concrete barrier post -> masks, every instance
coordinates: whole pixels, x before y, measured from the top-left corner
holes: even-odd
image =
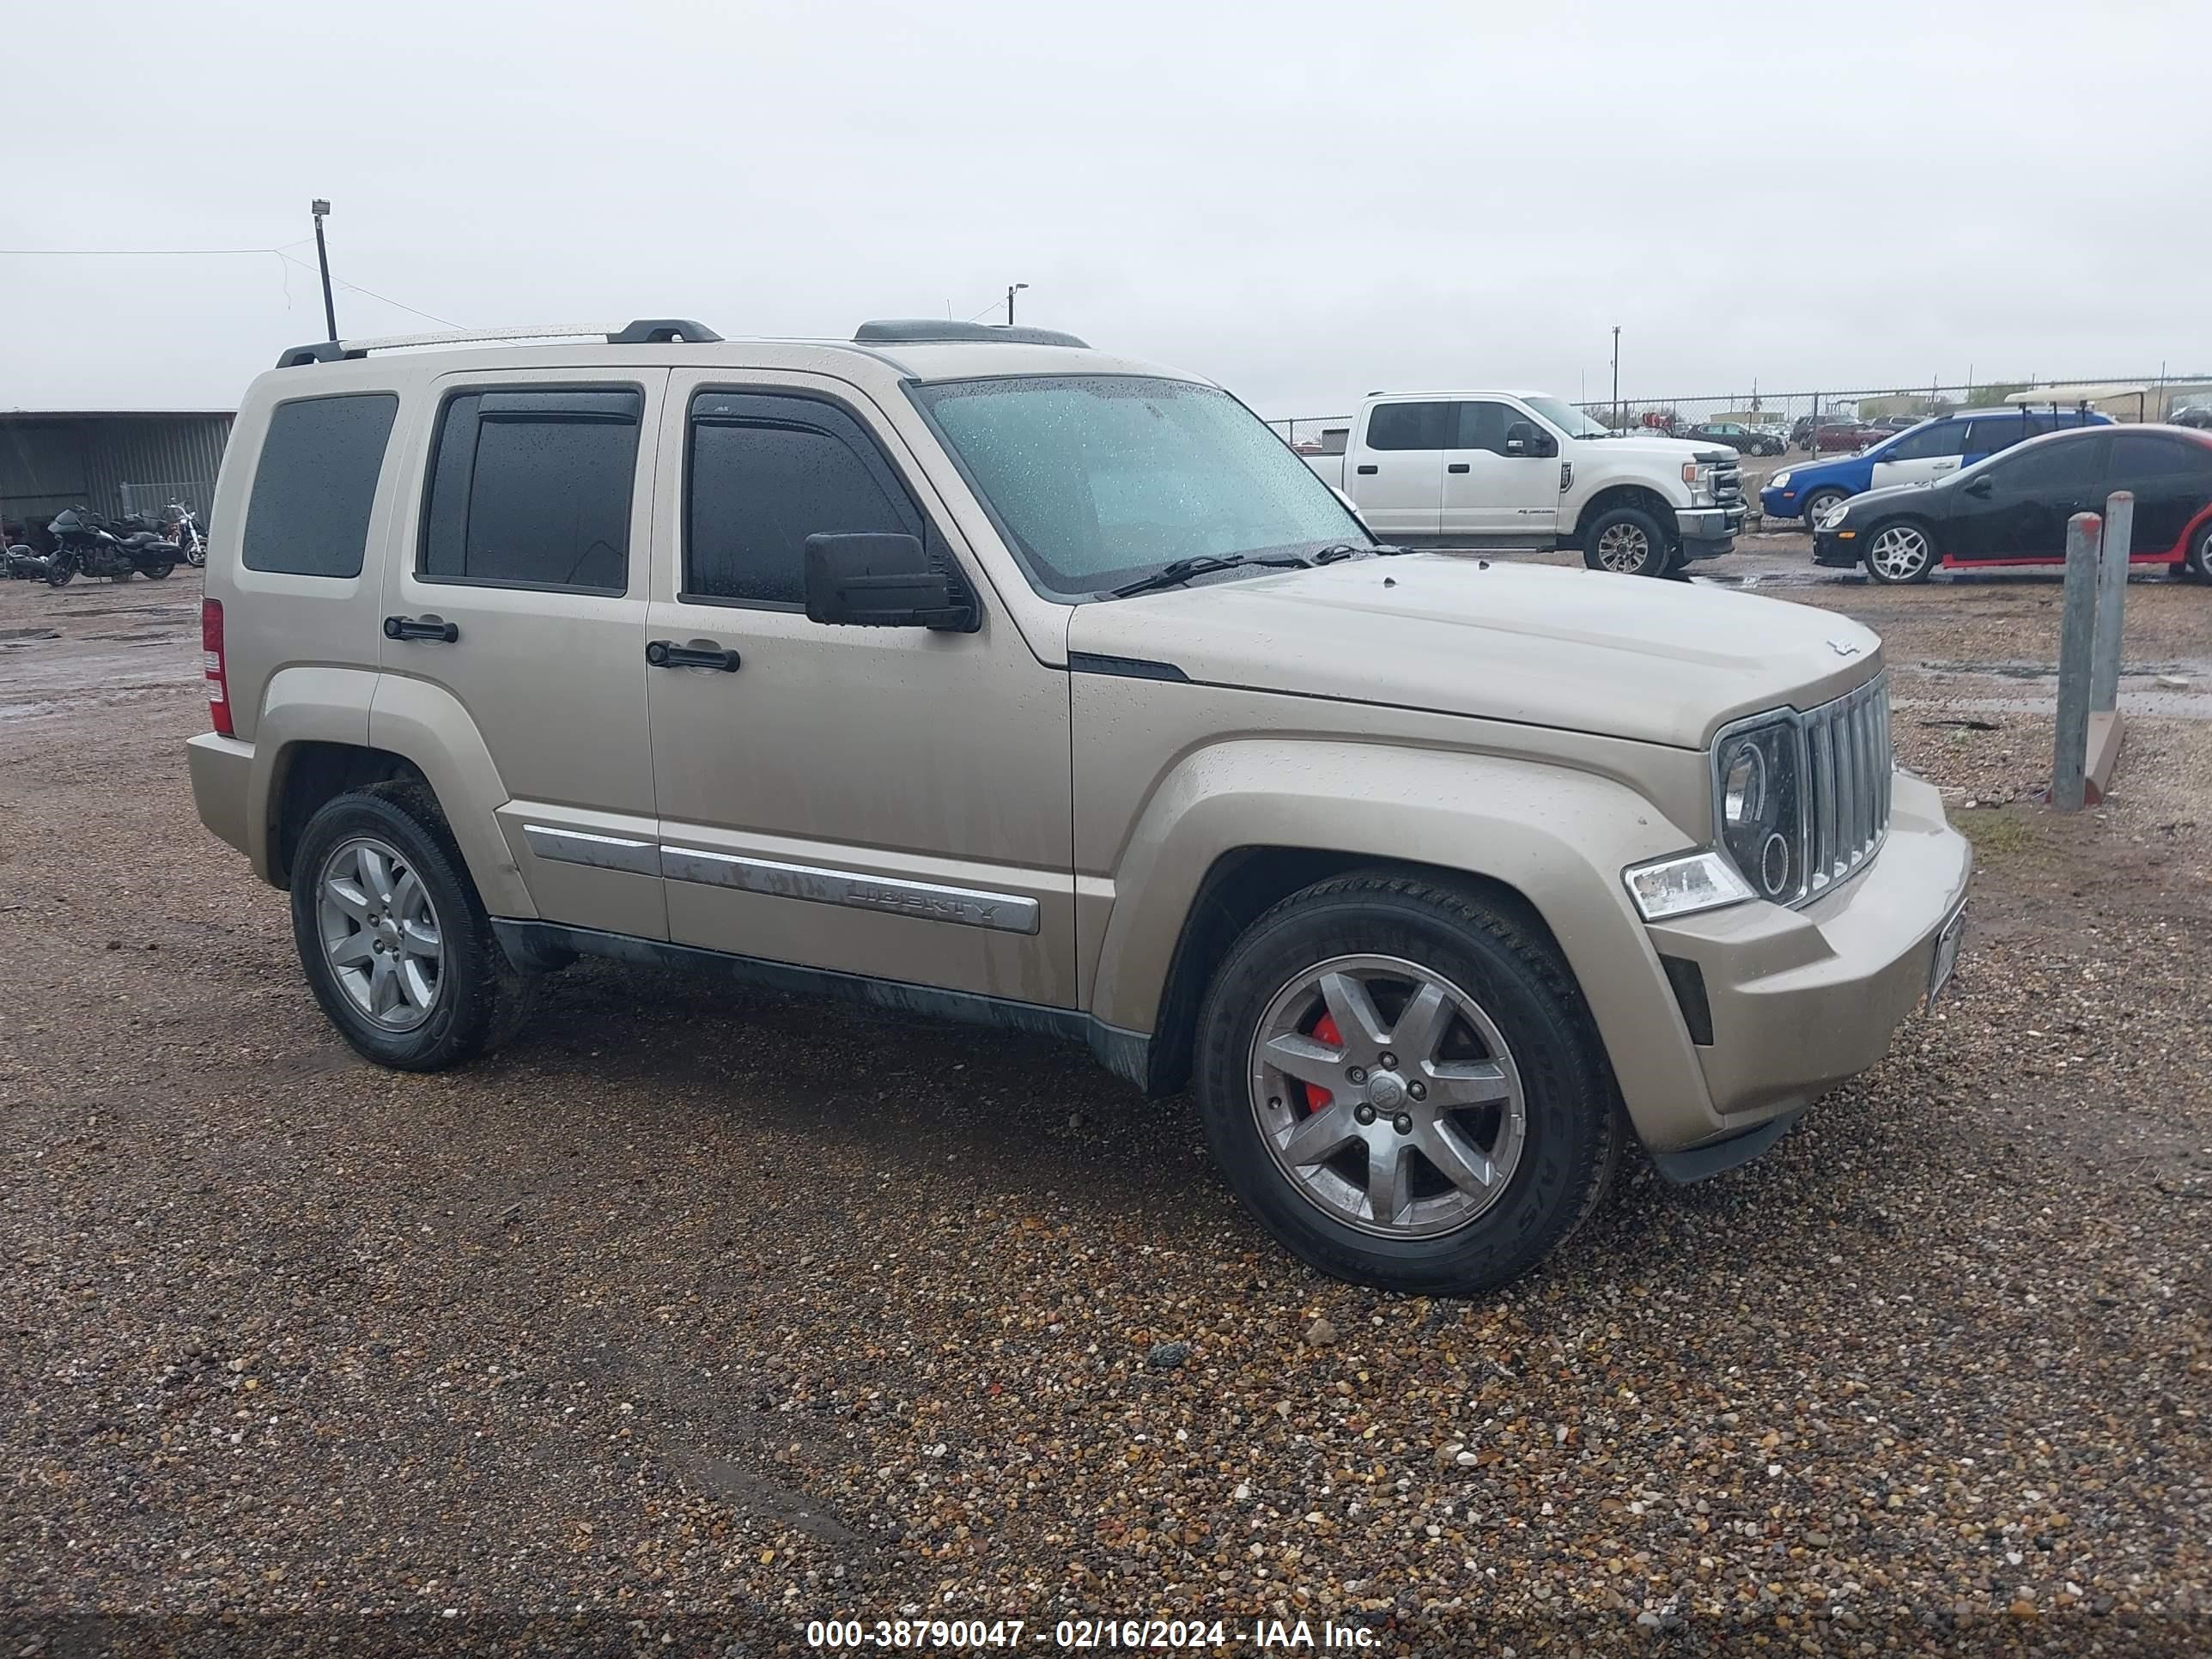
[[[2134,498],[2130,491],[2118,491],[2108,496],[2104,520],[2094,627],[2090,706],[2092,712],[2112,712],[2117,708],[2117,685],[2121,663],[2124,599],[2129,567]]]
[[[2061,630],[2058,693],[2051,803],[2059,811],[2076,811],[2084,806],[2092,646],[2095,619],[2098,563],[2102,526],[2098,514],[2084,513],[2073,515],[2069,525]]]

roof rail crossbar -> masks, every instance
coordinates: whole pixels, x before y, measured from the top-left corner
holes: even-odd
[[[924,319],[875,320],[863,323],[853,337],[854,343],[876,345],[953,342],[994,342],[1070,347],[1087,349],[1087,343],[1075,336],[1059,331],[1031,327],[990,325]]]
[[[722,337],[700,323],[685,319],[650,319],[635,320],[619,331],[609,331],[599,326],[580,325],[524,326],[494,330],[460,330],[359,339],[315,342],[287,349],[278,358],[278,368],[362,358],[373,351],[405,348],[572,338],[600,338],[611,344],[716,343]]]

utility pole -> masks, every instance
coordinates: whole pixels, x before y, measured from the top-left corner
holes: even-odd
[[[1011,328],[1015,325],[1015,297],[1017,293],[1030,286],[1025,283],[1018,283],[1009,285],[1006,295],[1006,325]]]
[[[333,298],[323,222],[331,210],[331,204],[326,199],[316,198],[311,204],[325,305],[328,340],[334,343],[339,338],[336,325]]]
[[[1621,325],[1616,322],[1613,327],[1613,429],[1620,432],[1626,423],[1621,418]]]

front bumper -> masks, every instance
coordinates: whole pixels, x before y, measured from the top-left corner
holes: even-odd
[[[1685,1113],[1672,1136],[1645,1135],[1656,1152],[1672,1152],[1727,1140],[1769,1121],[1799,1112],[1818,1095],[1883,1059],[1896,1028],[1927,999],[1938,934],[1965,902],[1972,866],[1971,846],[1945,820],[1935,787],[1900,773],[1895,777],[1887,840],[1864,870],[1832,893],[1799,910],[1753,902],[1647,927],[1655,951],[1696,965],[1709,1012],[1711,1042],[1694,1048],[1707,1095],[1701,1133]]]
[[[1813,560],[1815,564],[1840,568],[1854,568],[1861,562],[1856,532],[1817,531],[1813,537]]]
[[[1763,515],[1771,519],[1792,519],[1800,517],[1802,512],[1802,492],[1793,489],[1766,488],[1760,492],[1760,501]]]
[[[1721,507],[1677,508],[1675,514],[1677,536],[1686,561],[1716,556],[1733,550],[1734,538],[1745,521],[1747,509],[1741,503]]]

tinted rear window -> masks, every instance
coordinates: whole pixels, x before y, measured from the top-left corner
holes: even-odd
[[[240,562],[252,570],[333,578],[359,576],[374,495],[398,404],[393,393],[369,393],[290,401],[275,407],[262,446],[243,530]]]
[[[421,553],[422,579],[621,593],[627,588],[629,519],[642,397],[635,390],[535,390],[472,392],[453,398],[445,407],[434,460]]]
[[[1378,450],[1441,450],[1451,447],[1454,405],[1443,402],[1377,404],[1370,415],[1367,436],[1368,447]]]

